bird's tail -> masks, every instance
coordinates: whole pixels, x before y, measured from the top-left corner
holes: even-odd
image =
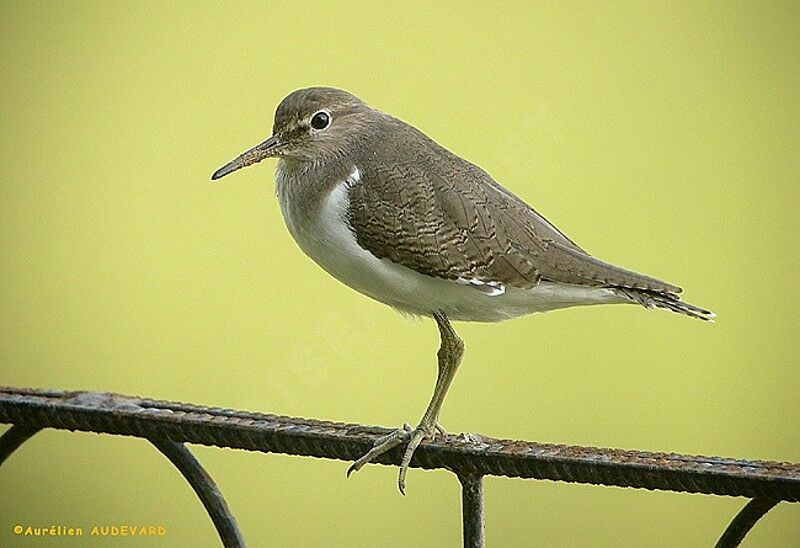
[[[713,312],[687,303],[680,300],[679,296],[673,293],[663,293],[637,289],[623,288],[615,288],[614,291],[633,302],[641,305],[647,308],[660,308],[706,321],[712,321],[717,316]]]

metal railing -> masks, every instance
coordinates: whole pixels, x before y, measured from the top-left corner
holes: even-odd
[[[17,388],[0,388],[0,422],[14,425],[0,438],[0,464],[39,429],[52,428],[141,437],[150,440],[180,471],[199,496],[226,547],[244,546],[244,541],[235,520],[215,484],[183,443],[352,461],[364,454],[378,438],[392,429],[311,420],[161,401],[97,392],[72,392]],[[483,476],[490,475],[685,492],[747,497],[751,499],[728,526],[715,546],[736,547],[757,521],[779,502],[800,502],[800,464],[757,461],[548,444],[450,435],[421,444],[410,466],[453,471],[462,484],[463,541],[467,547],[484,545]],[[380,464],[398,465],[402,454],[399,448],[375,459]]]

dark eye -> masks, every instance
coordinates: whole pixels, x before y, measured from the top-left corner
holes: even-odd
[[[317,130],[322,130],[328,127],[331,120],[330,116],[327,112],[323,111],[319,111],[312,116],[310,124],[311,124],[311,127]]]

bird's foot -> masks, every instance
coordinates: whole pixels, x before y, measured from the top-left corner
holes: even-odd
[[[431,428],[421,423],[415,430],[407,422],[402,427],[378,439],[367,453],[353,463],[348,469],[347,473],[348,477],[379,456],[402,444],[407,444],[402,458],[398,480],[398,487],[401,493],[405,495],[405,477],[415,450],[424,439],[435,439],[436,434],[446,435],[444,429],[436,423]]]
[[[348,468],[347,473],[348,478],[354,472],[358,471],[365,465],[373,460],[380,455],[389,451],[395,447],[403,443],[407,443],[410,439],[413,429],[408,423],[405,423],[402,428],[396,430],[376,440],[371,449]],[[361,433],[363,430],[357,427],[348,431],[348,434],[357,433]]]

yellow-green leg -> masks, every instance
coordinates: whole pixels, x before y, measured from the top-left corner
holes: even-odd
[[[348,476],[353,472],[358,470],[378,456],[403,443],[407,444],[401,464],[398,481],[398,486],[401,492],[405,494],[405,481],[406,473],[412,459],[414,452],[423,439],[429,438],[433,439],[437,432],[444,432],[437,423],[444,399],[461,361],[464,351],[464,343],[458,336],[447,318],[443,313],[436,311],[433,315],[439,329],[441,340],[440,348],[437,354],[438,360],[438,374],[433,396],[418,426],[413,431],[408,424],[377,441],[371,450],[352,464],[348,470]]]

